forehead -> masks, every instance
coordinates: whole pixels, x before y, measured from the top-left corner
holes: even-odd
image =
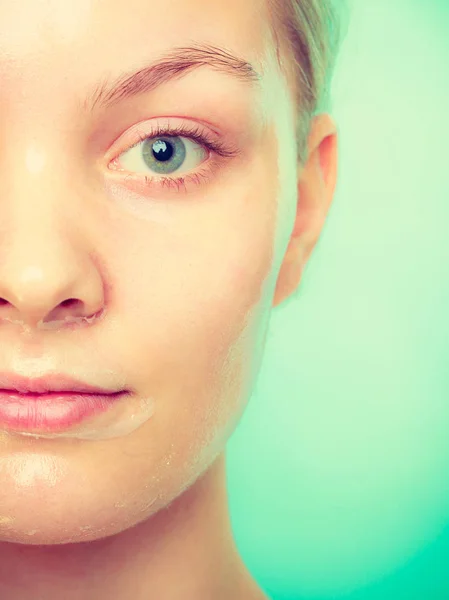
[[[263,62],[270,36],[270,23],[266,0],[158,0],[41,0],[3,0],[0,4],[0,64],[21,62],[25,66],[33,61],[35,68],[44,67],[50,62],[64,62],[71,71],[81,70],[86,74],[99,63],[128,67],[149,53],[157,55],[164,53],[169,47],[187,45],[193,42],[210,42],[232,50],[257,65]]]

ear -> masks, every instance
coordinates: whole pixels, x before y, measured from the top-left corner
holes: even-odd
[[[336,185],[338,160],[336,124],[328,114],[321,114],[314,117],[312,121],[308,138],[308,157],[305,165],[298,165],[297,202],[296,216],[293,229],[278,276],[273,303],[274,308],[295,292],[299,285],[304,268],[318,240],[332,201]]]

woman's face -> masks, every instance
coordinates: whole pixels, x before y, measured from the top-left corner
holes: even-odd
[[[277,67],[266,6],[262,0],[168,0],[162,5],[146,0],[122,2],[10,0],[0,6],[0,107],[1,143],[0,264],[1,370],[37,375],[52,372],[73,374],[96,385],[132,391],[125,401],[138,418],[142,400],[151,398],[154,413],[139,426],[115,437],[94,439],[42,439],[2,436],[0,448],[0,539],[35,544],[90,540],[116,533],[146,519],[181,493],[216,459],[246,406],[259,366],[276,282],[293,222],[297,190],[292,108],[286,84]],[[126,93],[107,103],[105,90],[121,77],[175,53],[174,48],[184,48],[176,57],[181,66],[153,71],[151,85],[140,94],[130,83]],[[71,316],[88,316],[100,310],[104,317],[81,327],[38,327]],[[181,128],[186,132],[164,146],[139,141],[144,137]],[[209,47],[222,48],[252,65],[254,73],[236,60],[229,64]],[[211,148],[189,135],[194,131],[211,144]],[[200,60],[203,66],[185,70],[186,63]],[[111,418],[119,421],[123,407],[117,407]],[[93,91],[102,87],[103,99]]]

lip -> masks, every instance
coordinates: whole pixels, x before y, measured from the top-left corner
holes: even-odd
[[[12,373],[0,372],[0,390],[9,390],[18,392],[23,394],[30,393],[44,394],[50,392],[71,392],[93,394],[105,394],[103,395],[113,394],[124,390],[113,390],[95,386],[62,374],[50,374],[36,378],[30,378]]]
[[[38,431],[55,432],[62,431],[79,423],[87,418],[108,410],[120,398],[130,393],[126,390],[112,390],[96,386],[59,374],[53,374],[37,378],[28,378],[12,373],[0,373],[0,428],[24,431]]]

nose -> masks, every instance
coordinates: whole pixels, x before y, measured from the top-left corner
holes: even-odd
[[[70,225],[70,217],[53,218],[63,211],[48,211],[48,202],[40,212],[33,206],[33,219],[23,204],[15,207],[13,218],[2,217],[0,208],[0,251],[0,334],[4,322],[16,324],[30,332],[32,328],[41,329],[57,329],[66,327],[75,322],[82,325],[103,314],[105,299],[101,263],[93,245],[95,241],[89,240],[87,232],[83,232],[83,222],[78,218]]]

